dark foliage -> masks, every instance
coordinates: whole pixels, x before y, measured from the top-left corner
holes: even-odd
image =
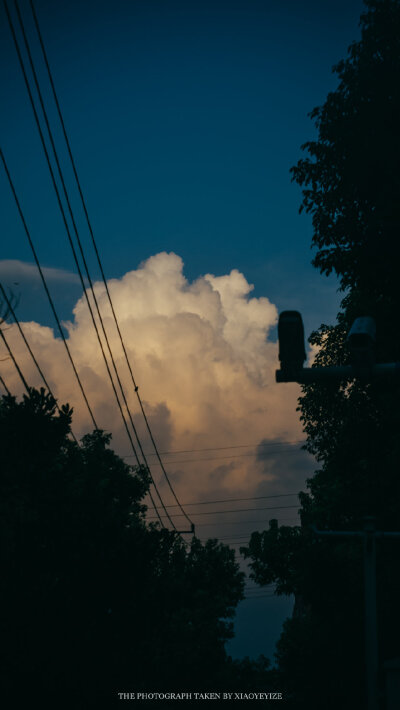
[[[233,551],[214,540],[202,545],[195,537],[189,546],[175,533],[145,524],[143,498],[150,484],[146,468],[132,469],[109,448],[110,436],[99,430],[85,436],[80,447],[68,438],[72,413],[67,405],[58,414],[53,397],[34,390],[20,402],[8,395],[0,401],[0,503],[1,565],[0,608],[2,651],[0,662],[4,707],[94,708],[115,706],[117,691],[215,690],[223,682],[235,686],[240,667],[226,657],[223,643],[233,635],[231,622],[236,605],[243,595],[243,576],[238,570]],[[261,675],[256,663],[241,672],[251,678]]]
[[[398,0],[366,0],[366,10],[361,19],[361,41],[351,44],[348,59],[339,62],[334,69],[339,79],[339,87],[329,94],[324,105],[311,112],[319,132],[318,140],[309,142],[303,146],[310,156],[302,160],[292,169],[294,178],[303,188],[303,208],[312,214],[314,231],[313,242],[319,249],[314,264],[324,272],[336,271],[345,286],[372,289],[373,295],[378,295],[383,285],[390,288],[397,279],[397,264],[387,258],[398,238],[396,228],[400,221],[398,156],[400,151],[399,123],[400,119],[400,16]]]
[[[310,529],[313,524],[322,529],[359,530],[366,515],[375,515],[378,530],[400,530],[400,478],[398,474],[400,415],[398,404],[400,388],[395,380],[374,382],[317,383],[304,387],[299,407],[307,438],[306,448],[315,455],[321,468],[308,481],[308,492],[300,494],[302,526],[290,529],[272,523],[266,532],[253,535],[244,555],[250,558],[254,577],[260,584],[276,582],[278,593],[294,594],[296,601],[292,619],[288,619],[277,648],[277,674],[294,709],[365,708],[364,626],[362,544],[357,541],[317,538]],[[311,113],[318,129],[318,139],[303,146],[309,155],[292,168],[295,181],[303,187],[303,208],[312,214],[316,255],[313,264],[324,273],[337,272],[345,295],[336,326],[322,326],[309,340],[320,347],[315,365],[324,366],[346,364],[349,356],[344,338],[356,316],[373,315],[377,324],[377,362],[400,361],[398,236],[400,232],[400,4],[398,0],[369,0],[361,20],[361,40],[350,47],[348,58],[334,68],[340,80],[337,90],[329,94],[325,104]],[[378,613],[380,662],[400,655],[399,567],[400,542],[387,540],[378,542]]]

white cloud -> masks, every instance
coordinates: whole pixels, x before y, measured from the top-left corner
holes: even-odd
[[[300,389],[294,384],[275,384],[274,373],[278,366],[277,345],[267,339],[277,320],[277,308],[266,298],[251,298],[252,287],[237,269],[219,278],[209,274],[190,283],[184,277],[182,260],[176,254],[163,252],[152,257],[122,278],[109,280],[109,287],[136,379],[160,450],[182,450],[254,444],[254,452],[259,441],[293,441],[303,437],[296,407]],[[275,459],[268,467],[268,459],[237,455],[236,458],[167,466],[180,500],[211,499],[221,497],[254,495],[255,491],[282,490],[294,483]],[[82,297],[73,309],[74,319],[68,326],[70,347],[100,427],[113,432],[115,446],[119,453],[132,454],[121,423],[85,301]],[[30,321],[22,326],[60,402],[69,401],[75,408],[74,429],[80,435],[90,428],[89,419],[61,342],[49,328]],[[96,293],[133,413],[147,451],[151,450],[142,422],[102,283],[95,283]],[[41,383],[14,326],[7,331],[7,336],[29,382],[37,386]],[[251,449],[199,454],[194,452],[165,457],[174,461],[225,456],[230,454],[251,453]],[[10,362],[5,362],[2,371],[10,389],[20,393],[21,387]]]
[[[35,264],[18,260],[0,260],[0,280],[4,281],[6,285],[12,287],[14,281],[19,283],[27,281],[40,283],[41,279],[37,267]],[[56,282],[63,284],[74,284],[78,285],[80,283],[78,275],[65,270],[49,267],[41,267],[47,281]]]

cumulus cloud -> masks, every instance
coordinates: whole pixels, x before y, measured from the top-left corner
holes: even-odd
[[[296,406],[300,388],[293,384],[275,384],[274,374],[278,364],[276,343],[271,341],[270,334],[277,321],[277,309],[268,299],[251,297],[252,287],[238,270],[223,276],[204,275],[191,283],[184,277],[182,259],[175,254],[163,252],[152,257],[120,279],[111,279],[108,284],[128,352],[152,428],[160,450],[184,452],[165,455],[164,459],[176,492],[182,501],[203,500],[282,492],[296,485],[299,490],[310,471],[299,465],[290,471],[290,462],[279,463],[279,457],[260,456],[258,446],[270,442],[291,442],[303,438]],[[100,427],[112,431],[114,445],[120,454],[132,456],[127,438],[120,420],[85,300],[81,297],[75,305],[71,321],[66,324],[72,353]],[[26,322],[23,328],[59,400],[74,405],[74,429],[79,436],[91,427],[61,341],[51,329],[34,322]],[[104,284],[95,283],[96,294],[134,417],[146,450],[151,451],[111,315]],[[37,386],[40,380],[15,328],[10,326],[7,336],[28,381]],[[20,393],[21,386],[10,362],[2,362],[2,372],[10,389]],[[155,464],[154,472],[170,504],[174,502],[160,480],[159,469]],[[222,449],[217,447],[239,447],[244,449]],[[214,451],[192,451],[206,448]]]

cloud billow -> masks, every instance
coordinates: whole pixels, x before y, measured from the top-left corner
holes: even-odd
[[[242,451],[255,455],[239,456],[242,450],[217,450],[213,454],[199,453],[166,455],[165,460],[181,500],[198,500],[230,495],[254,495],[257,490],[268,490],[268,480],[275,492],[280,485],[284,492],[286,482],[275,458],[270,468],[267,457],[257,457],[257,443],[268,441],[293,441],[302,437],[300,421],[295,410],[299,391],[296,385],[276,385],[273,374],[278,365],[278,346],[268,338],[277,321],[277,308],[266,298],[251,298],[252,287],[237,269],[224,276],[205,275],[190,283],[184,278],[182,258],[173,253],[164,252],[153,256],[120,279],[110,279],[108,284],[129,356],[154,433],[161,450],[187,450],[245,445],[254,445]],[[129,444],[121,422],[85,300],[80,297],[73,310],[73,319],[66,324],[70,347],[100,428],[113,432],[114,445],[120,454],[130,455]],[[52,330],[35,322],[23,323],[23,328],[55,393],[61,402],[69,401],[74,407],[74,429],[80,435],[90,428],[87,414],[61,343]],[[144,439],[144,449],[150,451],[151,447],[145,433],[103,284],[99,281],[94,288],[135,420]],[[6,333],[28,381],[36,387],[41,383],[14,325]],[[9,387],[14,392],[21,392],[21,386],[10,362],[4,361],[2,371]],[[221,458],[235,453],[235,459]],[[221,460],[197,461],[204,458]]]

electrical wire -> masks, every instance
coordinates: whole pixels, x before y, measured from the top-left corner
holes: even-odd
[[[269,452],[264,454],[261,456],[256,452],[252,453],[235,454],[217,457],[210,457],[197,459],[181,460],[168,461],[168,464],[173,464],[177,465],[189,463],[194,463],[203,462],[224,460],[229,459],[233,459],[245,457],[252,457],[259,456],[258,461],[263,461],[267,459],[267,457],[273,455]],[[288,449],[283,451],[286,453],[299,453],[298,449]],[[122,458],[130,458],[130,455],[127,455]],[[157,466],[157,461],[152,464]],[[279,450],[279,454],[281,454],[283,450]]]
[[[31,1],[31,8],[34,15],[35,22],[39,36],[40,41],[42,46],[42,50],[45,57],[46,65],[47,66],[51,82],[57,105],[57,107],[59,111],[60,119],[61,119],[64,131],[65,131],[65,128],[63,124],[62,116],[59,107],[58,101],[55,93],[54,84],[52,80],[50,69],[47,60],[43,43],[41,37],[40,30],[37,22],[36,13],[35,13],[33,4],[32,0]],[[165,506],[169,508],[174,507],[178,507],[182,509],[181,505],[178,501],[176,506]],[[69,150],[70,151],[69,143],[67,137],[66,132],[65,132],[65,136]],[[215,511],[216,513],[223,512],[241,512],[239,511]],[[230,447],[216,447],[214,450],[226,448],[232,448]],[[183,515],[191,522],[189,518],[183,510]],[[133,379],[133,382],[133,383],[135,387],[135,391],[137,392],[137,388],[136,384]],[[247,510],[263,510],[259,508],[257,509],[243,509],[244,511]],[[163,466],[161,459],[159,459],[159,465]],[[20,15],[17,2],[15,2],[19,14]],[[73,161],[72,152],[70,155],[71,159],[72,163]],[[242,454],[242,456],[247,456],[253,454]],[[156,455],[160,456],[156,450],[156,454],[150,454],[152,455]],[[273,443],[280,444],[285,442],[275,442]],[[75,173],[76,171],[75,166],[73,162],[74,170]],[[103,279],[105,282],[104,272],[103,274]],[[83,194],[81,194],[81,196],[84,203],[83,197]],[[110,304],[112,307],[112,303],[110,298]],[[20,22],[22,25],[22,21],[20,17]],[[203,514],[212,514],[208,512]],[[239,448],[239,446],[235,447],[231,447],[234,448]],[[211,459],[202,459],[205,460],[213,460]],[[78,179],[77,174],[76,177],[78,183]],[[106,285],[107,290],[108,292],[107,283]],[[194,515],[201,515],[198,513]],[[234,458],[232,457],[226,457],[227,458]],[[184,463],[182,462],[176,462],[178,463]],[[156,509],[155,505],[153,509]],[[93,293],[93,294],[95,298],[94,291]],[[164,472],[166,476],[166,472],[164,471]],[[101,317],[100,314],[99,312],[99,316]],[[296,506],[292,506],[293,507],[298,507]],[[25,41],[26,43],[26,39],[25,37]],[[93,235],[93,239],[94,241],[94,237]],[[96,247],[95,242],[94,245]],[[83,253],[82,256],[84,258]],[[121,335],[121,339],[122,341],[122,337]],[[220,457],[220,458],[224,458],[224,457]],[[290,506],[286,506],[286,507],[290,507]],[[176,514],[174,515],[178,515],[180,514]],[[82,193],[81,188],[80,190]],[[79,187],[80,188],[80,184]],[[133,378],[133,374],[132,377]]]
[[[15,32],[13,32],[14,41],[16,45],[19,58],[30,100],[34,113],[36,123],[39,130],[41,140],[59,206],[76,266],[93,324],[102,350],[103,356],[110,378],[112,385],[113,382],[101,341],[90,302],[87,293],[82,273],[74,246],[72,240],[66,217],[51,165],[37,113],[34,105],[32,93],[29,84],[16,37]],[[36,88],[43,113],[51,144],[59,175],[63,188],[64,194],[77,237],[79,239],[75,222],[67,191],[53,137],[38,80],[33,60],[19,8],[18,3],[14,2],[16,7],[23,37]],[[138,466],[140,463],[134,447],[133,447]],[[10,17],[10,28],[12,26]]]
[[[125,418],[108,363],[88,296],[76,252],[72,240],[61,199],[58,189],[41,128],[21,53],[6,1],[4,0],[7,12],[8,21],[11,29],[19,60],[37,126],[54,188],[68,238],[91,317],[114,393],[131,446],[139,466],[140,462],[130,433]],[[15,2],[19,21],[24,41],[45,121],[63,189],[79,245],[80,241],[67,192],[52,134],[43,100],[34,65],[18,4]],[[154,487],[158,494],[162,507],[163,502],[148,466],[147,466]],[[89,273],[86,267],[87,273],[95,301],[97,303]],[[166,516],[174,528],[176,527],[165,509]],[[81,245],[80,250],[85,266],[87,266]],[[157,511],[157,515],[162,526],[162,520]],[[131,423],[134,429],[132,417],[130,415]],[[98,311],[101,322],[102,322],[100,312]],[[156,509],[154,500],[151,501]]]
[[[37,32],[48,74],[61,125],[74,174],[88,226],[92,242],[112,313],[132,382],[146,426],[148,432],[164,476],[174,498],[182,513],[193,529],[193,524],[190,518],[184,510],[176,495],[162,461],[146,415],[144,408],[133,373],[115,311],[108,286],[99,252],[92,227],[83,193],[76,167],[57,95],[53,78],[38,21],[33,2],[34,1],[30,0],[30,4]]]
[[[0,374],[0,382],[2,385],[8,396],[11,396],[11,393],[6,384],[2,376]]]
[[[228,446],[212,447],[196,449],[175,450],[160,452],[161,455],[174,454],[187,453],[209,451],[213,451],[233,449],[242,448],[253,448],[281,446],[290,446],[298,444],[305,444],[307,440],[296,440],[298,441],[277,442],[273,442],[254,444],[232,445]],[[147,456],[156,455],[153,453],[148,453]]]
[[[217,542],[225,545],[233,549],[236,553],[240,553],[240,549],[234,549],[236,548],[247,547],[250,542],[250,538],[253,531],[249,531],[242,541],[231,542],[228,538],[227,540],[221,537],[215,538]],[[202,544],[206,544],[207,540],[201,540]]]
[[[248,534],[246,535],[241,535],[243,536],[236,535],[234,536],[234,540],[232,540],[232,536],[218,537],[218,542],[224,542],[225,544],[232,545],[244,545],[243,539],[244,540],[249,540],[249,536]],[[204,544],[206,541],[202,540],[200,541]]]
[[[67,342],[49,290],[30,233],[26,223],[18,197],[2,150],[0,148],[0,154],[13,195],[32,253],[37,267],[51,308],[58,327],[59,332],[63,342],[75,376],[89,413],[94,429],[99,429],[95,419],[82,383],[78,373]]]
[[[257,596],[246,596],[243,600],[242,598],[241,602],[244,601],[258,599],[262,599],[275,597],[278,596],[274,593],[270,593],[272,594],[268,594]]]
[[[24,376],[14,356],[6,338],[2,329],[0,327],[0,336],[3,341],[10,356],[16,369],[21,380],[28,394],[30,394],[30,389]]]
[[[197,513],[191,513],[192,516],[217,515],[215,514],[230,513],[245,512],[270,510],[285,509],[294,508],[298,509],[300,505],[291,505],[289,506],[262,507],[254,508],[250,508],[231,510],[226,510],[208,511]],[[180,513],[173,513],[174,517],[182,516]]]
[[[53,398],[56,405],[57,410],[61,415],[61,411],[58,404],[57,400],[54,395],[34,354],[22,329],[21,325],[10,301],[3,286],[0,281],[0,290],[7,304],[8,309],[12,316],[17,326],[21,336],[36,367],[40,375],[45,386],[50,394]],[[78,444],[78,441],[72,431],[71,435],[76,444]]]
[[[272,499],[282,497],[289,497],[300,494],[297,491],[292,493],[267,495],[263,496],[246,497],[225,499],[221,499],[208,501],[187,502],[182,505],[189,506],[206,505],[219,503],[251,501],[255,500]],[[174,504],[166,506],[169,508],[178,507]],[[148,506],[148,510],[150,510],[150,506]]]
[[[254,520],[246,519],[248,520],[236,521],[228,521],[204,523],[196,523],[196,527],[214,526],[213,527],[225,525],[235,525],[248,524],[252,525],[256,524],[261,523],[265,525],[270,519]]]
[[[41,106],[47,129],[63,190],[74,229],[80,252],[85,268],[91,291],[109,351],[116,375],[118,375],[113,356],[111,351],[96,297],[78,231],[67,190],[49,122],[33,59],[19,7],[17,2],[15,2],[19,21],[24,41],[36,88]],[[104,351],[102,343],[87,292],[77,256],[61,203],[58,192],[56,192],[73,255],[82,287],[93,323],[110,379],[114,389],[114,393],[118,402],[118,396],[115,390],[113,380]],[[134,449],[134,454],[139,465],[141,464]],[[121,389],[123,387],[118,379]]]
[[[32,57],[17,0],[15,3],[27,53],[46,124],[64,194],[70,215],[91,291],[105,340],[124,403],[128,413],[129,419],[146,466],[149,472],[150,477],[166,516],[173,527],[175,526],[166,509],[153,477],[136,430],[120,378],[117,369],[95,293],[76,224],[67,191],[48,119]],[[107,360],[86,290],[79,264],[65,217],[63,213],[65,225],[84,293],[99,343],[110,380],[131,445],[139,466],[140,464],[135,447],[131,438]],[[60,208],[62,211],[62,204],[58,198]],[[55,180],[53,184],[56,190]],[[49,169],[51,168],[48,160]]]
[[[207,523],[197,523],[197,526],[204,527],[202,526],[229,525],[235,525],[244,523],[251,524],[260,522],[265,523],[269,521],[263,520],[258,520],[254,521],[249,519],[245,521],[227,521]],[[282,507],[259,508],[249,509],[254,511],[275,510],[285,508],[299,508],[299,506],[280,506]],[[232,513],[233,512],[242,512],[240,511],[211,511],[213,512],[199,513],[192,513],[193,516],[209,515],[218,514],[226,512]],[[148,517],[147,520],[153,520],[156,518]],[[181,514],[173,514],[175,518]]]

